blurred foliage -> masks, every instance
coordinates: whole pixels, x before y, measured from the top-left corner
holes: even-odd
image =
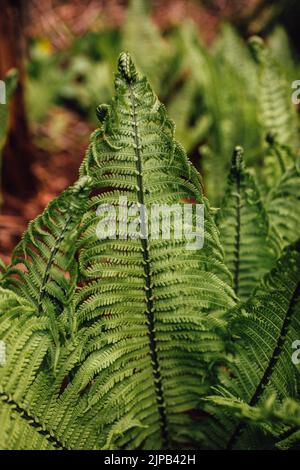
[[[35,122],[44,122],[51,105],[70,106],[95,125],[96,121],[95,110],[98,104],[110,100],[113,90],[109,78],[114,70],[114,63],[121,50],[128,50],[132,55],[139,69],[148,76],[159,97],[166,105],[169,113],[176,125],[176,134],[195,163],[201,168],[206,193],[214,204],[219,204],[224,191],[225,175],[229,170],[232,151],[237,144],[247,149],[247,166],[256,172],[262,193],[266,194],[282,172],[265,139],[271,135],[275,136],[280,144],[289,143],[295,152],[298,142],[298,137],[291,142],[290,135],[297,136],[298,118],[295,105],[291,103],[290,83],[295,80],[300,69],[293,56],[286,33],[280,26],[275,27],[264,43],[253,40],[249,46],[230,24],[224,24],[215,42],[209,48],[203,43],[195,26],[189,19],[161,33],[152,20],[147,1],[132,0],[126,12],[125,20],[120,29],[109,26],[98,31],[92,31],[81,37],[76,37],[68,50],[54,50],[46,39],[37,39],[32,42],[28,64],[29,78],[27,92],[27,101],[30,118]],[[271,109],[276,102],[276,110]]]

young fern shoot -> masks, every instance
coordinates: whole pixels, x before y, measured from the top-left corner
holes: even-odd
[[[233,287],[237,296],[244,301],[249,297],[262,278],[273,266],[279,251],[280,245],[279,237],[270,225],[261,197],[254,178],[246,168],[243,157],[243,149],[238,147],[234,150],[231,168],[225,193],[220,210],[215,217],[220,233],[221,242],[225,252],[225,261],[233,277]]]

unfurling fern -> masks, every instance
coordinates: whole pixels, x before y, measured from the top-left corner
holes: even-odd
[[[276,405],[279,410],[287,398],[299,398],[299,371],[292,362],[293,344],[299,338],[300,326],[300,242],[287,249],[285,253],[248,301],[237,306],[230,314],[229,329],[233,339],[233,358],[231,366],[222,374],[221,383],[217,390],[221,396],[210,396],[209,401],[215,404],[218,408],[208,407],[208,411],[214,415],[211,425],[207,427],[210,446],[230,449],[239,448],[271,448],[284,439],[299,431],[299,426],[295,427],[291,420],[283,420],[276,425],[264,428],[264,434],[255,432],[246,413],[255,415],[257,406],[265,407],[271,394],[275,394]],[[236,414],[230,411],[237,408],[240,403],[240,411]]]
[[[228,183],[220,211],[217,214],[216,219],[220,232],[220,239],[225,252],[225,261],[232,275],[234,291],[241,300],[246,300],[261,279],[274,265],[279,249],[279,238],[270,226],[269,221],[253,176],[246,170],[243,158],[243,150],[238,146],[234,152]]]
[[[178,445],[180,435],[191,420],[185,412],[196,407],[214,379],[214,366],[222,358],[224,326],[219,314],[234,305],[234,294],[223,279],[230,276],[223,263],[223,254],[209,205],[202,194],[199,176],[174,138],[174,126],[144,77],[140,79],[128,54],[121,54],[116,81],[116,95],[110,107],[100,106],[97,112],[101,125],[94,134],[81,170],[80,181],[50,204],[42,216],[33,221],[13,257],[13,262],[4,277],[4,291],[1,303],[0,330],[7,347],[7,362],[0,370],[2,399],[4,407],[3,447],[26,448],[139,448],[162,448]],[[159,240],[148,238],[99,240],[96,229],[99,222],[95,209],[101,204],[118,205],[120,195],[130,202],[149,207],[153,203],[183,205],[183,200],[191,200],[205,205],[204,249],[195,251],[186,249],[187,240],[176,239],[172,234],[171,240]],[[101,193],[86,201],[91,188]]]

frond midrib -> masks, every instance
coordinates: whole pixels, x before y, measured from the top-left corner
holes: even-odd
[[[257,404],[270,380],[284,346],[285,342],[288,332],[293,316],[294,312],[294,308],[298,301],[300,297],[300,282],[298,282],[295,289],[290,301],[278,338],[276,345],[270,358],[268,364],[256,389],[249,402],[249,406],[254,406]],[[246,423],[240,422],[236,427],[231,436],[228,442],[227,446],[227,450],[231,450],[235,445],[240,435],[246,426]]]
[[[165,410],[165,403],[162,385],[162,377],[161,377],[157,351],[157,345],[155,333],[152,293],[152,284],[149,254],[148,238],[142,236],[141,240],[145,277],[145,285],[146,307],[145,314],[147,319],[147,323],[149,338],[149,343],[154,382],[154,387],[156,395],[157,407],[161,423],[161,431],[164,447],[168,449],[169,439],[167,425],[167,420]],[[144,194],[142,170],[142,161],[140,149],[140,139],[138,131],[138,126],[136,110],[136,105],[132,85],[128,82],[128,87],[130,95],[131,109],[133,120],[132,126],[133,125],[135,148],[136,161],[137,179],[137,195],[139,204],[144,205]],[[141,228],[145,227],[145,218],[144,211],[141,211]]]
[[[233,275],[234,286],[233,286],[235,294],[238,296],[239,286],[240,259],[240,255],[241,221],[241,174],[239,168],[236,172],[236,187],[237,193],[236,197],[237,201],[236,210],[236,223],[235,246],[235,250],[236,256],[234,266],[234,277]]]
[[[37,418],[32,415],[21,405],[8,396],[5,392],[1,391],[0,394],[0,400],[4,403],[11,408],[12,412],[17,413],[19,417],[27,423],[30,427],[34,428],[36,432],[45,438],[55,449],[64,450],[68,450],[68,448],[54,435],[53,431],[46,428],[45,425],[38,421]]]
[[[45,294],[46,290],[46,286],[49,279],[51,268],[55,260],[55,258],[59,250],[61,244],[64,239],[64,237],[72,218],[71,213],[67,218],[57,239],[51,250],[50,256],[46,266],[41,285],[39,290],[38,307],[38,313],[40,314],[42,310],[43,306],[43,301]]]

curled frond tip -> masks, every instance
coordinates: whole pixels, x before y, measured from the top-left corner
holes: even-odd
[[[124,79],[129,83],[133,83],[136,81],[137,77],[137,73],[136,68],[133,62],[129,53],[127,52],[122,52],[119,57],[118,64],[118,70],[123,79]]]

